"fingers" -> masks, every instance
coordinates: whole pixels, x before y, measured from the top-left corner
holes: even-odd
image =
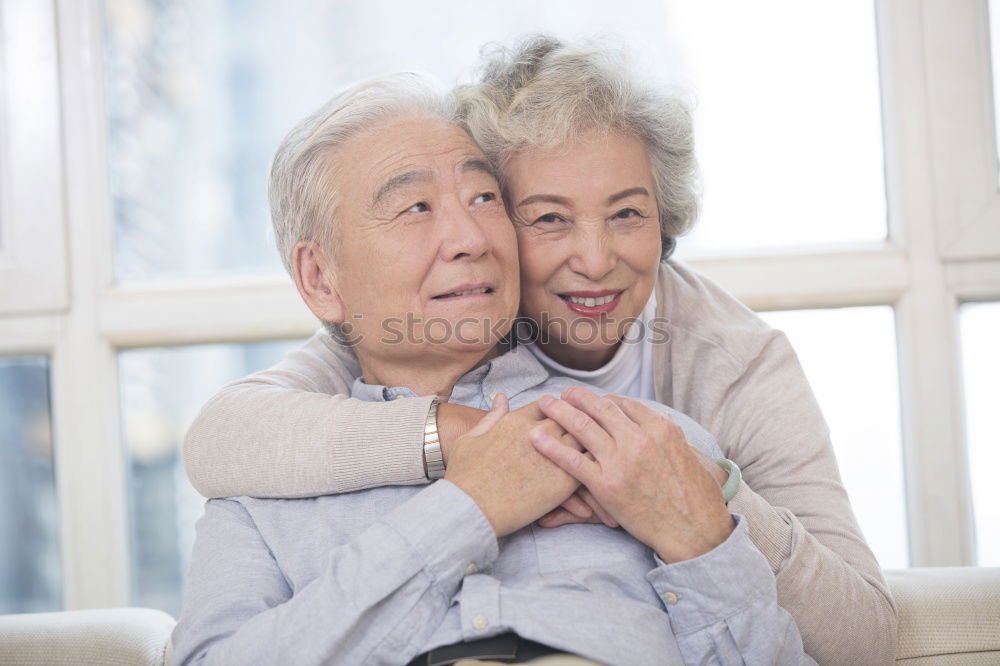
[[[564,471],[585,485],[589,483],[598,483],[600,479],[600,468],[598,463],[590,459],[582,453],[564,444],[539,428],[535,428],[529,434],[529,439],[538,452],[545,456]]]
[[[632,419],[608,396],[601,396],[583,387],[573,387],[563,392],[562,399],[592,418],[614,439],[619,442],[635,433],[637,423]]]
[[[576,517],[585,520],[589,519],[594,515],[594,511],[586,501],[576,494],[573,494],[562,503],[561,507]]]
[[[595,517],[585,520],[580,518],[560,507],[547,514],[537,521],[538,525],[544,528],[554,528],[569,524],[590,523],[601,522]]]
[[[544,396],[537,401],[543,413],[568,432],[584,447],[595,454],[598,458],[608,456],[615,449],[615,443],[608,431],[591,416],[575,407],[567,401],[553,398],[549,396]]]
[[[577,490],[577,494],[597,518],[609,528],[615,528],[619,527],[619,523],[608,513],[585,487],[581,487]]]
[[[655,429],[665,434],[669,441],[677,443],[686,443],[687,441],[683,431],[677,423],[666,413],[659,412],[636,400],[614,396],[608,396],[612,401],[621,408],[623,412],[643,429],[647,431]]]
[[[503,393],[497,393],[493,395],[493,402],[490,412],[498,411],[502,414],[505,414],[509,412],[509,398]]]
[[[647,406],[639,401],[615,395],[607,395],[606,398],[615,404],[633,421],[641,427],[645,427],[658,424],[658,422],[665,420],[672,421],[668,415],[657,411]]]
[[[509,412],[509,401],[505,394],[499,393],[494,396],[492,407],[467,434],[474,436],[479,436],[484,434],[490,430],[501,418]]]

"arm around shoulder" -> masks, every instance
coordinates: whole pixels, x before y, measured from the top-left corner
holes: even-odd
[[[250,496],[291,498],[341,493],[377,486],[426,484],[422,455],[423,431],[432,397],[401,398],[387,403],[364,402],[349,397],[354,379],[361,373],[352,352],[321,331],[273,367],[225,386],[204,406],[188,430],[183,449],[185,467],[194,487],[206,497]]]

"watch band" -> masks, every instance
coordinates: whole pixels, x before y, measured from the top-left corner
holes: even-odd
[[[740,469],[736,463],[727,459],[715,459],[714,462],[727,471],[729,475],[727,481],[722,487],[723,497],[724,501],[727,505],[737,492],[739,488],[742,478]]]
[[[423,455],[425,474],[428,479],[433,480],[444,478],[445,474],[445,466],[440,441],[437,423],[438,408],[440,401],[435,397],[430,406],[425,426],[423,442]]]

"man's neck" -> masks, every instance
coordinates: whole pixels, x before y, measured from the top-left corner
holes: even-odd
[[[365,383],[390,387],[406,387],[421,396],[435,395],[445,401],[449,398],[455,385],[465,374],[497,357],[499,352],[496,346],[486,352],[481,352],[443,356],[428,354],[422,358],[403,363],[397,358],[382,358],[370,356],[359,350],[356,351]]]

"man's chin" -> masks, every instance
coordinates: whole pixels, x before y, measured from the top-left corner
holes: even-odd
[[[444,343],[433,343],[423,346],[427,353],[439,356],[449,357],[464,356],[473,356],[479,354],[485,354],[490,352],[497,348],[500,340],[489,340],[461,341],[452,340]]]

